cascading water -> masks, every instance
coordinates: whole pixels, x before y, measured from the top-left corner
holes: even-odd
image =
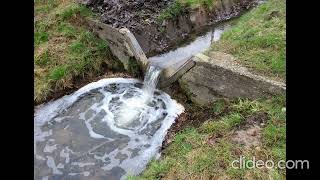
[[[152,96],[152,95],[154,92],[158,83],[160,72],[161,74],[162,69],[160,67],[156,66],[150,65],[147,69],[145,77],[144,76],[143,90],[148,96]]]
[[[139,80],[133,79],[115,78],[105,79],[89,84],[70,95],[65,96],[57,100],[37,107],[35,111],[35,130],[34,134],[35,144],[35,179],[47,179],[53,178],[62,179],[77,178],[118,179],[123,179],[129,174],[135,175],[141,172],[150,160],[158,154],[163,140],[167,131],[179,114],[185,109],[167,94],[155,88],[157,84],[161,69],[155,66],[150,66],[147,71],[143,84]]]
[[[116,113],[118,115],[116,119],[115,119],[118,126],[119,126],[126,128],[133,120],[145,115],[146,110],[148,105],[152,99],[152,97],[156,88],[158,82],[159,76],[161,72],[161,68],[154,66],[150,65],[147,69],[143,84],[141,93],[135,95],[125,100]]]

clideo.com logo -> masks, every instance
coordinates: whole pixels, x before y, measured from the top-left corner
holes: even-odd
[[[286,160],[281,160],[277,162],[270,160],[262,161],[264,160],[256,160],[255,156],[251,159],[247,159],[243,156],[240,156],[240,158],[236,160],[232,161],[231,166],[236,169],[249,169],[260,168],[258,169],[266,168],[271,169],[275,168],[280,169],[309,169],[309,161],[307,160],[290,160],[284,161]]]

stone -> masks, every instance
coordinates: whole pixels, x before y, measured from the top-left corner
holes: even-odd
[[[182,88],[187,94],[189,96],[190,100],[198,104],[203,105],[211,103],[221,98],[237,98],[239,97],[253,99],[272,96],[278,94],[285,94],[286,88],[285,83],[272,80],[269,78],[258,75],[252,73],[246,68],[237,63],[235,58],[231,55],[220,52],[210,52],[209,56],[199,53],[192,58],[197,64],[179,79],[179,83]]]

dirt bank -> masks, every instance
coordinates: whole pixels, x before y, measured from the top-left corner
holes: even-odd
[[[163,19],[159,18],[163,13],[165,9],[169,8],[174,2],[174,0],[111,0],[107,1],[99,0],[90,0],[85,2],[94,12],[100,15],[102,22],[106,23],[118,28],[125,27],[131,30],[136,37],[147,56],[151,56],[163,52],[167,51],[177,46],[190,38],[190,35],[203,31],[206,27],[214,24],[237,16],[242,12],[257,4],[257,0],[226,0],[214,1],[212,7],[184,7],[179,14],[174,17]]]

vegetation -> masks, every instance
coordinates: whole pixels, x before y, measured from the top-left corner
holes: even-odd
[[[218,101],[210,107],[217,117],[213,119],[207,119],[198,127],[189,127],[184,129],[175,136],[172,143],[163,151],[162,159],[151,161],[145,171],[139,176],[131,176],[127,179],[213,179],[217,178],[228,179],[285,179],[285,170],[277,169],[235,169],[231,167],[231,162],[244,155],[248,159],[257,158],[255,159],[267,160],[272,159],[275,163],[286,158],[286,110],[285,97],[280,96],[269,99],[262,99],[253,101],[245,99],[234,100],[230,102]],[[45,100],[56,91],[73,86],[73,79],[88,76],[94,76],[102,72],[102,63],[112,59],[108,51],[108,45],[86,29],[82,18],[93,16],[88,9],[69,0],[35,0],[35,27],[34,37],[35,55],[34,59],[35,89],[34,96],[37,103]],[[284,78],[285,72],[285,0],[269,0],[268,1],[239,18],[233,28],[223,34],[221,40],[213,45],[212,49],[232,54],[238,58],[240,62],[258,72],[277,77]],[[175,0],[169,7],[161,12],[159,20],[174,18],[189,8],[196,8],[202,6],[209,8],[214,5],[214,0]],[[259,129],[260,137],[258,146],[248,147],[234,141],[235,132],[246,129],[252,120],[263,119],[264,125]],[[136,72],[139,66],[132,66],[131,72]]]
[[[250,159],[263,160],[263,161],[272,160],[276,163],[286,159],[286,108],[285,97],[278,96],[271,99],[262,99],[253,101],[245,99],[239,99],[228,103],[223,101],[218,101],[213,105],[212,110],[218,114],[217,118],[207,120],[198,127],[189,127],[184,129],[175,136],[173,141],[163,152],[161,159],[151,161],[145,171],[139,176],[131,176],[127,178],[132,180],[151,179],[285,179],[286,173],[284,169],[252,168],[235,169],[231,166],[232,160],[238,160],[240,156]],[[217,43],[213,45],[212,49],[232,54],[238,58],[240,62],[244,64],[253,70],[274,77],[281,78],[285,78],[285,33],[286,29],[285,22],[285,0],[269,0],[237,19],[233,28],[223,34],[221,40]],[[257,126],[259,136],[258,141],[258,145],[248,146],[235,141],[236,132],[247,131]],[[191,7],[191,4],[183,4],[182,1],[177,0],[160,14],[160,19],[174,18],[184,12],[185,7]],[[259,124],[252,124],[252,121],[257,121]]]
[[[166,19],[174,19],[178,16],[182,14],[189,8],[197,8],[201,6],[208,8],[212,8],[213,4],[214,4],[214,0],[175,0],[170,6],[162,11],[159,16],[159,21],[162,21]]]
[[[84,17],[88,17],[92,16],[91,12],[85,7],[77,4],[70,0],[65,1],[61,0],[49,0],[45,1],[41,0],[35,0],[35,19],[34,44],[35,48],[34,61],[34,79],[35,83],[34,98],[35,102],[41,102],[48,99],[53,93],[73,86],[73,80],[76,78],[91,77],[100,74],[102,71],[102,64],[112,59],[109,53],[106,42],[98,38],[90,32],[84,27]]]
[[[237,20],[236,25],[229,30],[224,32],[220,40],[212,46],[212,50],[220,51],[232,54],[238,58],[240,62],[255,71],[262,74],[281,79],[285,79],[286,55],[286,13],[285,8],[286,10],[285,0],[269,0],[262,4],[242,16]]]
[[[199,128],[191,127],[185,129],[174,137],[174,141],[165,150],[161,160],[153,160],[141,176],[131,176],[128,179],[180,179],[213,179],[218,178],[229,179],[269,179],[270,176],[273,179],[285,179],[285,170],[277,169],[252,169],[248,168],[242,169],[233,169],[230,163],[243,155],[246,159],[252,159],[254,155],[256,159],[267,160],[271,159],[275,162],[285,159],[286,120],[285,109],[285,97],[276,97],[270,100],[263,99],[254,101],[242,99],[236,100],[228,104],[219,102],[217,106],[220,108],[224,106],[229,109],[228,113],[221,116],[216,119],[210,119],[204,122]],[[246,148],[242,145],[233,141],[234,131],[241,129],[248,123],[252,117],[257,117],[262,114],[266,114],[266,124],[261,131],[261,146]]]

